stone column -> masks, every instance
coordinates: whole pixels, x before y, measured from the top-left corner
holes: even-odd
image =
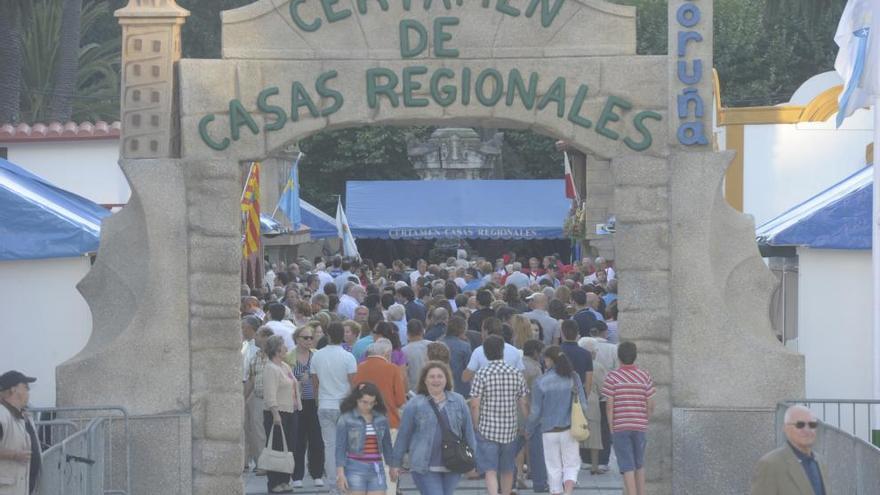
[[[193,160],[185,161],[183,168],[186,186],[188,253],[189,341],[191,352],[190,376],[192,412],[192,495],[239,495],[243,493],[241,471],[244,461],[242,438],[243,432],[242,361],[240,351],[240,324],[238,318],[241,249],[240,244],[240,213],[238,199],[241,193],[239,162],[228,160]]]
[[[598,255],[612,261],[615,260],[614,243],[609,235],[596,235],[596,224],[605,223],[613,213],[612,202],[614,187],[611,170],[611,161],[601,160],[594,155],[584,155],[576,153],[582,157],[581,165],[585,186],[583,191],[586,202],[586,208],[587,238],[590,246],[598,249]],[[575,166],[572,154],[572,169]]]
[[[614,159],[611,164],[613,179],[613,210],[617,220],[614,243],[619,284],[619,315],[621,338],[635,342],[638,348],[637,364],[652,373],[657,391],[655,412],[651,419],[646,457],[646,476],[649,493],[659,495],[672,494],[672,381],[670,271],[669,216],[669,163],[666,159],[639,155],[626,155]]]

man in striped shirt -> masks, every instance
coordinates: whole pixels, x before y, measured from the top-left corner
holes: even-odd
[[[637,356],[637,349],[635,343],[626,341],[618,345],[618,357],[622,366],[606,374],[601,394],[607,398],[608,419],[612,434],[612,441],[620,470],[623,475],[625,491],[628,495],[645,495],[644,455],[649,416],[653,413],[655,389],[651,374],[633,364]]]

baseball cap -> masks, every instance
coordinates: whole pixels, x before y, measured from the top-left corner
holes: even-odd
[[[37,378],[29,377],[20,372],[15,370],[12,370],[0,375],[0,390],[7,390],[20,384],[21,383],[32,383],[36,381]]]

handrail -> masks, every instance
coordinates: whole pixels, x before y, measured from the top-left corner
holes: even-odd
[[[812,410],[822,422],[854,437],[858,438],[875,447],[880,448],[873,443],[873,409],[880,407],[880,400],[874,399],[798,399],[794,400],[786,400],[779,403],[780,407],[788,407],[794,405],[802,405]],[[849,415],[848,422],[851,428],[844,427],[844,414]],[[866,427],[866,435],[858,425],[863,422]],[[777,424],[782,422],[782,416],[777,418]],[[817,409],[821,405],[821,416]],[[829,408],[833,414],[829,415]],[[860,415],[859,411],[864,411]],[[778,427],[776,431],[781,431]]]
[[[40,407],[28,408],[28,411],[34,413],[78,413],[93,412],[97,413],[109,411],[113,411],[121,413],[123,421],[125,441],[125,490],[119,490],[112,489],[113,481],[112,477],[113,473],[113,469],[110,465],[110,480],[111,490],[104,490],[104,494],[131,495],[131,447],[129,421],[130,416],[126,408],[122,406],[66,406],[64,407]],[[102,417],[108,421],[108,429],[112,428],[112,422],[114,417],[120,417],[113,415],[106,415]],[[112,438],[109,442],[108,455],[112,460]],[[89,426],[93,423],[90,421]]]

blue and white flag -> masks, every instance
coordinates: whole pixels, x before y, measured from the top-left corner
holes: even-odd
[[[350,230],[347,218],[341,204],[341,197],[338,201],[336,216],[336,221],[337,233],[342,241],[343,255],[347,257],[360,258],[354,237]]]
[[[880,21],[880,11],[877,0],[848,0],[834,38],[835,42],[840,47],[835,63],[835,68],[844,80],[844,89],[840,97],[836,124],[839,128],[843,121],[859,108],[868,107],[873,104],[872,98],[880,96]]]
[[[298,231],[302,223],[302,217],[300,205],[300,185],[298,175],[298,166],[303,154],[299,153],[291,168],[289,177],[283,193],[279,201],[279,207],[289,219],[293,227],[294,231]]]

